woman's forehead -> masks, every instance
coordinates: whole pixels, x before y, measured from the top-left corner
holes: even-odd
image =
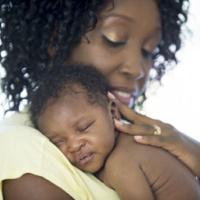
[[[100,19],[102,18],[106,18],[114,16],[122,19],[131,21],[136,23],[140,23],[140,25],[150,23],[152,27],[156,29],[160,28],[160,17],[158,8],[157,4],[155,0],[115,0],[113,1],[112,1],[104,8],[100,14]]]

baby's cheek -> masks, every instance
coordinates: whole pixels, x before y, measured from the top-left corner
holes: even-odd
[[[73,164],[74,164],[74,158],[72,154],[68,152],[65,146],[66,145],[60,145],[62,146],[58,147],[60,150],[69,161]]]
[[[114,146],[115,142],[116,141],[112,138],[109,138],[106,143],[104,149],[107,150],[107,153],[110,153],[112,150]]]

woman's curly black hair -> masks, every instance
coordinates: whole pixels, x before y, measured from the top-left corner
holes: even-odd
[[[60,63],[69,56],[75,46],[79,44],[83,35],[94,28],[97,22],[97,14],[108,2],[108,0],[87,0],[82,1],[78,0],[56,0],[52,1],[46,0],[1,0],[0,7],[0,34],[1,38],[0,43],[0,61],[6,73],[2,80],[2,90],[5,92],[10,103],[9,110],[19,110],[19,106],[23,99],[29,99],[30,94],[40,80],[50,67],[51,63],[55,61]],[[181,41],[180,37],[181,27],[187,20],[187,10],[188,0],[156,0],[161,14],[162,30],[162,39],[154,56],[155,61],[161,56],[160,62],[154,62],[154,67],[158,74],[156,79],[160,79],[164,73],[168,62],[176,61],[176,52],[181,48]],[[54,56],[50,56],[48,51],[50,45],[55,48]],[[26,96],[21,95],[22,91],[28,92]],[[109,0],[112,1],[114,7],[114,0]]]

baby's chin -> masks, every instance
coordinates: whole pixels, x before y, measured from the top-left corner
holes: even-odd
[[[94,174],[100,171],[102,167],[102,166],[88,167],[82,168],[84,167],[76,166],[78,168],[83,171],[87,173],[91,173]]]

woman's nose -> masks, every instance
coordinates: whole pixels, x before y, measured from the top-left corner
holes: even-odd
[[[129,52],[126,55],[125,59],[124,57],[124,62],[122,63],[120,68],[120,72],[128,77],[130,77],[132,79],[137,80],[141,79],[145,77],[145,63],[140,53],[134,52],[133,53]]]

